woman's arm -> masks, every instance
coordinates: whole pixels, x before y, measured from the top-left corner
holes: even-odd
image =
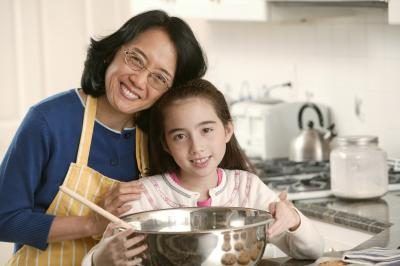
[[[140,265],[143,255],[142,253],[147,249],[147,245],[143,242],[145,235],[135,234],[132,229],[125,230],[114,235],[112,234],[119,225],[110,224],[109,225],[105,232],[101,241],[95,246],[92,249],[84,258],[82,264],[84,266],[88,266],[92,265],[97,266],[108,265],[106,266],[119,265]],[[125,215],[131,214],[142,211],[151,210],[151,205],[145,196],[135,200],[125,203],[125,207],[123,209],[129,210],[122,215]],[[142,188],[144,191],[144,186]]]
[[[17,131],[10,145],[0,166],[0,241],[4,241],[25,244],[42,249],[46,248],[48,232],[55,216],[44,213],[47,206],[35,205],[35,198],[39,195],[43,203],[51,199],[49,193],[36,194],[37,190],[44,187],[42,178],[43,172],[50,157],[50,150],[48,126],[40,112],[33,108],[29,111]],[[52,181],[57,187],[57,181]]]
[[[52,126],[40,108],[32,107],[29,111],[17,131],[0,166],[0,241],[14,242],[20,245],[26,244],[41,249],[46,249],[48,241],[56,241],[79,238],[89,236],[95,233],[101,234],[108,222],[100,217],[96,221],[91,217],[56,217],[51,214],[45,214],[46,210],[58,191],[58,187],[62,184],[70,161],[61,164],[54,164],[55,160],[69,159],[68,157],[62,158],[52,158],[56,149],[55,145],[61,144],[53,139],[54,124]],[[136,181],[122,183],[113,190],[103,203],[104,208],[117,215],[126,212],[128,207],[122,207],[125,202],[139,198],[141,193],[140,186]],[[55,116],[58,110],[53,111],[51,115]]]
[[[53,242],[76,239],[103,234],[103,233],[109,222],[108,220],[95,213],[93,215],[80,217],[81,216],[71,216],[55,217],[51,226],[48,237],[48,242]],[[135,201],[139,199],[143,190],[143,186],[140,181],[132,181],[130,182],[123,182],[119,183],[111,190],[106,194],[102,203],[103,208],[117,216],[121,216],[121,214],[126,213],[131,209],[131,205],[125,203]]]
[[[50,228],[47,241],[50,242],[56,242],[76,239],[98,235],[102,234],[107,225],[108,221],[103,219],[96,219],[96,214],[91,216],[64,216],[62,217],[56,216],[53,221]]]

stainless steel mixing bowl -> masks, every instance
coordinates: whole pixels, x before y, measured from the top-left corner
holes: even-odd
[[[144,261],[144,265],[157,265],[161,266],[176,265],[255,265],[261,258],[267,243],[266,234],[266,229],[273,220],[271,215],[265,211],[247,208],[219,207],[196,208],[187,208],[168,209],[144,212],[129,215],[121,218],[129,223],[138,231],[147,235],[146,240],[148,247]]]

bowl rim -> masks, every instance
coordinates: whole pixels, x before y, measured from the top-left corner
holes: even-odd
[[[257,211],[262,213],[266,218],[265,220],[258,222],[237,227],[226,228],[214,229],[201,230],[189,231],[165,231],[143,230],[137,230],[133,227],[136,232],[146,234],[199,234],[214,233],[229,232],[234,231],[232,232],[248,229],[254,227],[265,226],[275,220],[272,215],[269,211],[254,208],[242,207],[235,207],[213,206],[208,207],[186,207],[170,208],[151,210],[143,211],[124,215],[119,218],[129,223],[129,221],[124,220],[128,217],[136,216],[141,215],[152,212],[158,212],[180,210],[185,210],[210,209],[223,209],[253,211]],[[127,228],[118,228],[124,230]]]

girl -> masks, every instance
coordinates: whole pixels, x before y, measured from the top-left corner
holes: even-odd
[[[150,137],[154,140],[150,145],[150,154],[151,170],[153,174],[164,173],[141,179],[145,191],[139,200],[130,202],[131,209],[130,213],[158,209],[195,206],[221,206],[244,207],[269,210],[275,218],[275,222],[268,230],[270,241],[290,256],[299,259],[315,259],[321,256],[323,251],[323,241],[308,219],[295,209],[291,203],[287,201],[285,195],[278,196],[272,191],[252,172],[249,164],[241,150],[234,135],[232,121],[227,104],[223,96],[209,81],[198,79],[187,83],[176,90],[167,92],[155,106],[152,112],[150,123]],[[113,254],[115,258],[121,256],[133,241],[126,238],[127,232],[123,232],[124,237],[105,238],[92,252],[94,262],[101,262],[103,256]],[[116,249],[118,241],[125,243],[125,248],[121,250]]]

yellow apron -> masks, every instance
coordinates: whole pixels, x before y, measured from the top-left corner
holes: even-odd
[[[76,192],[95,203],[99,204],[106,192],[118,181],[107,177],[87,166],[94,125],[97,105],[97,99],[89,96],[87,98],[82,131],[76,163],[71,163],[63,185]],[[98,242],[91,237],[74,240],[50,243],[45,251],[26,245],[17,251],[10,260],[7,265],[71,265],[81,265],[81,262],[86,253]],[[90,215],[91,211],[86,206],[71,198],[67,195],[59,191],[50,206],[46,213],[58,216],[85,216]],[[147,136],[137,128],[136,131],[136,155],[140,173],[146,173],[148,168],[147,141]]]

